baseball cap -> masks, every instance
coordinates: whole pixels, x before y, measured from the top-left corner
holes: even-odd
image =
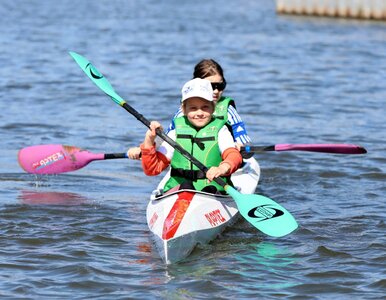
[[[204,99],[208,101],[213,101],[213,90],[210,81],[203,79],[199,78],[195,78],[185,83],[181,91],[182,95],[182,99],[181,102],[193,97],[199,97]]]

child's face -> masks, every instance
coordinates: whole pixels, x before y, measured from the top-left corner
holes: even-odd
[[[198,128],[202,128],[210,122],[214,111],[214,106],[213,102],[208,101],[198,97],[194,97],[187,100],[186,101],[183,106],[183,110],[184,114],[192,125]]]
[[[217,82],[222,82],[224,81],[221,75],[216,74],[214,75],[203,78],[210,81],[214,83]],[[216,105],[217,102],[221,97],[223,93],[223,90],[221,90],[215,89],[213,92],[213,100]]]

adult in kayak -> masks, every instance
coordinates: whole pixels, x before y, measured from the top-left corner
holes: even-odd
[[[210,169],[205,174],[201,171],[190,161],[182,155],[166,142],[162,142],[156,150],[155,145],[156,129],[162,129],[161,124],[155,121],[151,122],[150,128],[146,133],[144,141],[140,147],[142,155],[142,166],[145,174],[151,176],[158,175],[170,165],[171,169],[170,178],[163,187],[164,192],[177,189],[192,189],[209,192],[224,192],[223,187],[214,182],[214,178],[222,177],[228,184],[232,184],[229,176],[238,169],[242,162],[242,158],[235,145],[233,137],[226,124],[226,120],[215,115],[215,106],[211,82],[205,79],[196,78],[187,82],[182,89],[181,108],[183,115],[174,119],[174,128],[168,132],[168,136],[180,145]]]
[[[213,101],[215,105],[215,111],[214,113],[217,117],[222,118],[230,125],[233,138],[238,148],[251,142],[250,138],[247,133],[244,123],[236,109],[235,101],[230,97],[223,96],[223,93],[226,87],[226,80],[221,65],[212,59],[203,59],[194,67],[193,78],[198,78],[210,80],[213,91]],[[129,149],[127,153],[129,158],[134,159],[140,159],[141,155],[140,147],[134,147]],[[175,128],[174,120],[183,115],[182,109],[180,107],[174,116],[172,121],[168,128],[167,133]]]

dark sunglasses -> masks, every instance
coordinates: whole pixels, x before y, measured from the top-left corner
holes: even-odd
[[[217,89],[218,91],[222,91],[224,90],[226,86],[226,82],[211,82],[212,89],[215,90]]]

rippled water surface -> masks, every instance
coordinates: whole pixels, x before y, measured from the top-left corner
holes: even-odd
[[[134,0],[114,1],[69,0],[65,1],[19,1],[3,0],[0,6],[0,150],[0,298],[61,299],[230,299],[272,298],[317,299],[381,299],[386,293],[385,183],[386,97],[386,24],[381,22],[283,16],[276,16],[273,1],[176,1]],[[366,147],[369,154],[357,156],[299,152],[267,153],[256,155],[263,170],[259,192],[285,206],[296,218],[300,226],[296,232],[278,240],[264,235],[242,220],[209,245],[200,247],[183,263],[166,267],[161,261],[151,242],[145,219],[145,212],[149,195],[161,177],[145,177],[137,161],[120,160],[95,162],[76,172],[52,176],[35,176],[24,173],[17,163],[17,151],[23,147],[39,144],[65,144],[78,146],[96,152],[122,152],[140,142],[146,129],[141,124],[97,89],[72,60],[67,51],[76,51],[86,56],[104,73],[119,94],[149,119],[159,119],[165,127],[178,105],[179,92],[183,83],[191,77],[193,66],[202,58],[213,57],[223,65],[228,83],[226,93],[234,97],[255,146],[285,143],[354,143]]]

